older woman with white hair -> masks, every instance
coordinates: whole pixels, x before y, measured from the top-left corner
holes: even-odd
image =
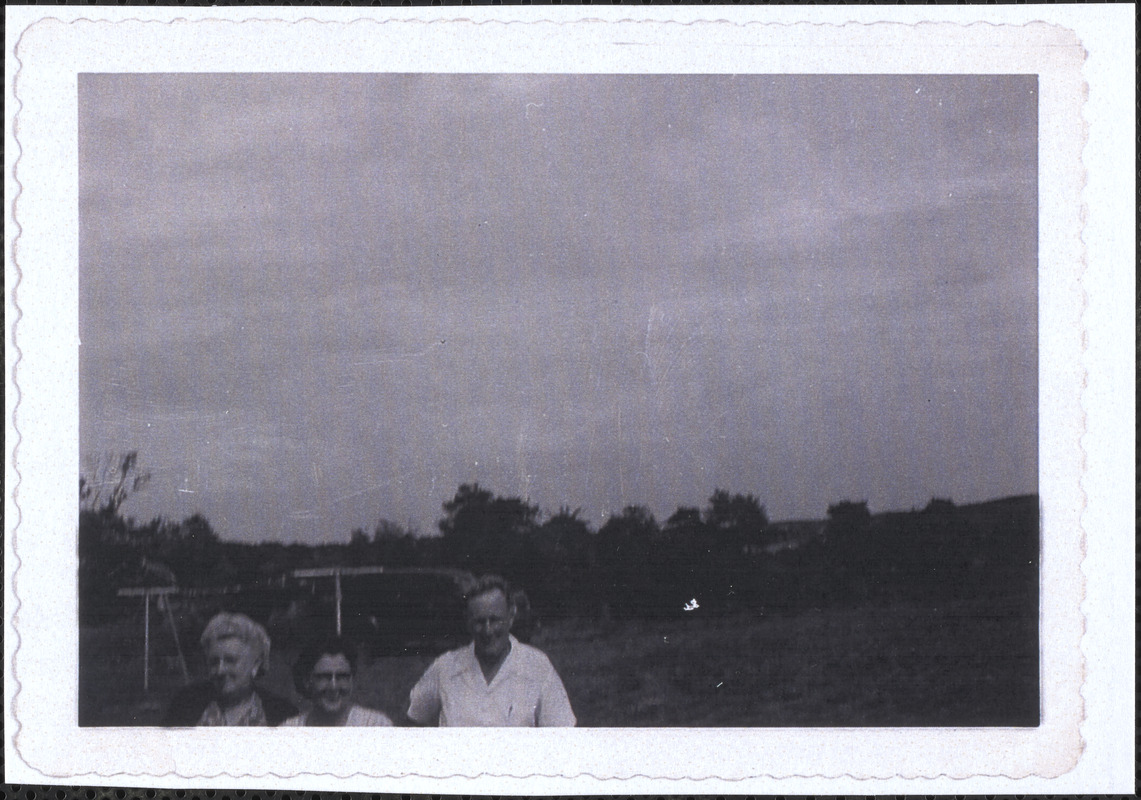
[[[270,640],[264,628],[246,615],[223,612],[211,619],[202,634],[200,642],[206,657],[209,677],[206,681],[186,687],[172,701],[168,710],[166,724],[173,726],[275,726],[298,713],[294,704],[255,686],[255,678],[264,673],[268,663]]]

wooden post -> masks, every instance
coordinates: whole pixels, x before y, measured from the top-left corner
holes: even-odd
[[[336,635],[339,636],[342,634],[342,600],[341,577],[340,570],[334,571],[335,585],[336,622]]]
[[[150,590],[144,591],[144,692],[145,693],[149,692],[149,651],[150,629]]]

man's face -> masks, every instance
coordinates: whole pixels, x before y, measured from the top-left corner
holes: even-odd
[[[472,597],[467,603],[467,624],[474,643],[476,654],[483,657],[496,658],[504,656],[510,647],[509,634],[514,617],[514,613],[502,591],[495,589]]]

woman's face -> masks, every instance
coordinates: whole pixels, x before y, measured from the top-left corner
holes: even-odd
[[[238,698],[252,690],[254,678],[260,665],[260,660],[246,643],[236,638],[223,638],[212,643],[206,653],[210,679],[219,695],[225,699]]]
[[[336,715],[348,708],[353,688],[353,680],[351,664],[344,654],[325,654],[315,664],[310,674],[309,681],[310,694],[314,703],[323,714]]]

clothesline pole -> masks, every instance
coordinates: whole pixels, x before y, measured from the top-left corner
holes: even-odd
[[[166,618],[169,623],[174,640],[184,683],[189,683],[189,673],[185,658],[181,647],[179,634],[174,616],[174,612],[169,599],[165,599],[163,595],[159,595],[158,602],[159,610],[164,611]]]
[[[149,691],[149,651],[150,629],[150,590],[144,591],[144,671],[143,682],[144,694]]]
[[[336,623],[336,635],[340,636],[342,632],[342,600],[341,577],[340,570],[334,571],[335,587]]]

